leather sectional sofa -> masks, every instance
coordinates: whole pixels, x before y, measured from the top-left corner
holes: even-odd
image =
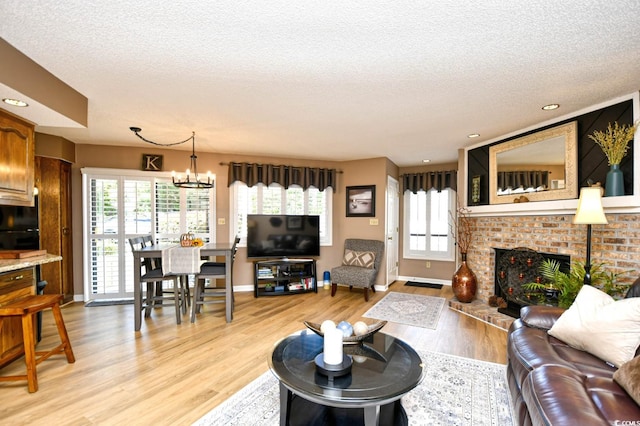
[[[617,368],[590,353],[576,349],[547,333],[565,311],[561,308],[546,306],[528,306],[521,309],[521,317],[512,324],[508,333],[508,363],[507,374],[517,422],[521,425],[640,425],[640,407],[618,382],[613,377]],[[638,296],[640,292],[640,284],[636,281],[626,297]]]

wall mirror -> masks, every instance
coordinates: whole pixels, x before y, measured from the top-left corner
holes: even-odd
[[[577,176],[577,122],[575,121],[489,147],[489,196],[490,204],[500,204],[520,202],[524,196],[530,201],[541,201],[577,198],[578,189]]]

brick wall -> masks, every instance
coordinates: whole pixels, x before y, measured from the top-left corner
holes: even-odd
[[[549,216],[497,216],[472,218],[475,232],[474,240],[468,254],[468,264],[478,277],[478,299],[485,301],[494,294],[494,273],[495,261],[493,248],[512,249],[518,247],[526,247],[540,252],[557,253],[571,256],[572,261],[578,260],[584,262],[586,254],[586,241],[587,225],[576,225],[572,223],[573,215],[551,215]],[[623,277],[622,281],[633,282],[640,274],[640,217],[635,214],[607,214],[608,225],[592,225],[592,237],[591,264],[605,262],[605,269],[617,273],[630,270],[635,270]]]

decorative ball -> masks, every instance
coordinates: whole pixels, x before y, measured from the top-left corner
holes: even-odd
[[[353,331],[356,336],[367,334],[369,330],[367,324],[362,321],[357,321],[353,326]]]
[[[352,336],[353,332],[353,328],[351,324],[349,322],[345,321],[341,321],[337,326],[338,329],[342,331],[344,339],[345,338]]]
[[[334,329],[336,328],[336,324],[331,320],[326,320],[321,324],[320,331],[324,334],[326,333],[328,329]]]

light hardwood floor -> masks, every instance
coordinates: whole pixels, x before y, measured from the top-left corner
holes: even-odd
[[[281,338],[304,328],[303,321],[321,322],[326,319],[355,321],[388,293],[376,292],[366,304],[361,290],[340,287],[334,299],[327,290],[302,295],[254,298],[252,293],[236,293],[236,306],[233,323],[225,324],[223,305],[208,305],[193,325],[186,314],[181,325],[176,325],[173,308],[156,309],[137,334],[133,329],[133,305],[85,307],[80,303],[64,306],[63,313],[77,362],[68,365],[64,357],[56,357],[41,363],[38,368],[39,392],[30,395],[24,382],[0,382],[0,424],[7,425],[84,425],[191,424],[268,369],[267,360],[275,343]],[[506,360],[506,332],[445,307],[436,330],[388,323],[382,331],[400,338],[413,346],[439,352],[504,364]],[[391,291],[453,298],[449,285],[440,290],[404,286],[400,281],[389,287]],[[44,316],[43,339],[41,344],[44,348],[57,337],[50,312]],[[20,359],[1,370],[0,374],[19,373],[25,366]]]

